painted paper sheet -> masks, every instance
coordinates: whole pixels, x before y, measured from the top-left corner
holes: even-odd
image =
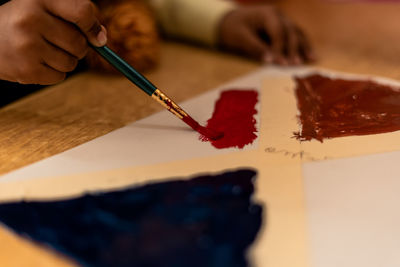
[[[134,185],[138,186],[153,182],[164,182],[166,177],[188,177],[204,173],[218,173],[239,168],[250,168],[257,171],[255,199],[265,207],[262,220],[263,224],[254,243],[249,252],[251,263],[255,266],[310,266],[310,262],[314,262],[314,247],[310,245],[308,238],[307,216],[311,214],[305,207],[304,187],[302,169],[303,164],[342,158],[400,150],[400,132],[395,132],[382,134],[328,139],[322,143],[316,140],[301,142],[295,139],[293,133],[299,130],[298,113],[294,91],[295,87],[293,76],[321,72],[325,75],[350,79],[373,79],[383,83],[399,85],[393,81],[372,77],[350,75],[306,68],[284,70],[264,68],[255,73],[223,86],[216,90],[182,104],[194,117],[204,123],[211,115],[214,104],[222,90],[237,88],[252,88],[258,91],[259,99],[257,120],[258,136],[255,142],[242,150],[235,148],[218,150],[209,144],[199,141],[196,133],[186,130],[185,125],[168,113],[164,112],[159,113],[64,153],[6,175],[0,179],[0,201],[42,200],[77,197],[87,192],[101,192],[120,189]],[[159,136],[165,136],[167,142],[160,141]],[[374,168],[371,163],[365,168]]]

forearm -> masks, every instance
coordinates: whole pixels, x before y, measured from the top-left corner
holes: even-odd
[[[218,26],[223,16],[233,9],[236,6],[231,2],[220,0],[148,0],[155,10],[162,29],[167,35],[185,39],[188,39],[208,45],[215,45],[218,40]]]

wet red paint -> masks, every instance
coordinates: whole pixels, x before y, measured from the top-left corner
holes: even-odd
[[[211,119],[208,120],[206,129],[212,130],[219,133],[223,133],[223,137],[215,140],[211,140],[204,135],[199,138],[204,141],[210,141],[214,147],[220,149],[234,147],[242,148],[246,145],[251,144],[257,137],[256,121],[254,115],[258,113],[255,107],[258,101],[258,92],[254,90],[228,90],[221,93],[219,100],[216,102],[214,112]]]
[[[185,123],[189,125],[192,129],[198,132],[207,139],[210,140],[216,140],[222,138],[224,134],[222,132],[218,132],[200,125],[199,123],[189,116],[187,116],[182,119]]]
[[[314,139],[322,141],[327,138],[385,133],[400,130],[400,89],[366,80],[354,80],[332,79],[318,74],[314,74],[306,77],[296,78],[297,87],[296,93],[302,128],[300,132],[295,133],[295,136],[302,141]]]

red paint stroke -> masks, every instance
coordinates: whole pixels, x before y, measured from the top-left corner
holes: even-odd
[[[297,86],[296,90],[297,102],[300,113],[299,117],[302,127],[300,132],[294,133],[297,139],[302,141],[315,139],[321,142],[327,138],[331,138],[348,136],[376,134],[396,131],[400,130],[400,88],[395,88],[390,86],[384,85],[368,80],[354,80],[332,79],[318,74],[314,74],[309,76],[296,79]]]
[[[254,90],[228,90],[221,93],[219,100],[216,102],[214,112],[211,119],[208,120],[206,128],[215,131],[213,132],[223,133],[223,137],[213,140],[204,135],[199,138],[203,141],[210,141],[214,147],[220,149],[233,147],[237,147],[241,149],[246,145],[251,144],[257,137],[256,122],[254,115],[258,113],[255,107],[258,101],[258,92]]]

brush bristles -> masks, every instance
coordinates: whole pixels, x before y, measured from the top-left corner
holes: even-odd
[[[196,131],[201,134],[201,139],[207,141],[214,141],[219,139],[223,137],[224,135],[223,133],[214,131],[214,130],[201,126],[199,123],[189,116],[188,115],[182,118],[183,121]]]
[[[208,128],[201,126],[198,128],[198,132],[204,137],[206,137],[203,139],[207,139],[211,141],[214,141],[222,138],[225,135],[221,132],[218,132]]]

